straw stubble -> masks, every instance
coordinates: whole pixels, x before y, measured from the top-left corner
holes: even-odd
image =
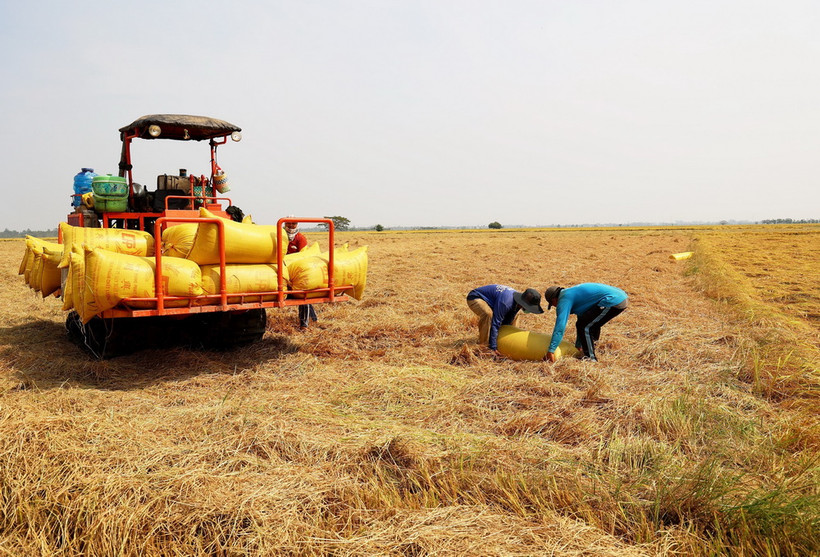
[[[745,376],[748,336],[734,316],[702,294],[686,263],[671,261],[668,255],[690,249],[692,231],[673,229],[340,233],[340,242],[371,246],[368,284],[363,301],[316,307],[320,321],[299,332],[295,309],[268,310],[268,331],[260,343],[232,352],[149,350],[103,362],[90,361],[65,339],[58,301],[34,299],[15,274],[23,242],[0,242],[2,294],[0,434],[2,486],[0,549],[20,554],[217,555],[321,554],[652,555],[705,554],[730,541],[743,548],[774,542],[786,554],[809,546],[818,532],[796,519],[776,527],[792,541],[764,532],[765,518],[743,511],[750,530],[738,541],[719,531],[737,525],[727,511],[791,486],[810,502],[817,468],[793,466],[818,451],[805,416],[754,390]],[[475,346],[476,323],[463,298],[471,288],[492,282],[539,289],[590,281],[614,284],[630,293],[630,308],[604,328],[598,364],[566,359],[554,365],[496,359]],[[554,314],[521,316],[520,327],[549,333]]]

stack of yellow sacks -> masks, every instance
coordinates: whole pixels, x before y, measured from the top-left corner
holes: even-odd
[[[155,294],[155,278],[154,237],[149,233],[132,230],[81,228],[60,223],[63,244],[53,244],[29,237],[20,270],[31,287],[45,296],[61,290],[64,310],[75,309],[84,323],[100,313],[114,307],[126,298],[153,298]],[[218,225],[214,223],[186,223],[168,227],[162,234],[162,254],[163,290],[166,296],[191,297],[220,294],[220,279]],[[278,227],[221,219],[225,234],[226,289],[229,294],[278,291],[276,266],[277,249],[285,250],[288,245]],[[300,253],[283,256],[283,277],[286,287],[296,290],[309,290],[327,287],[329,253],[320,253],[320,245],[316,242]],[[362,297],[366,280],[367,264],[367,247],[348,252],[346,247],[334,251],[334,285],[353,285],[352,295],[358,300]],[[152,307],[153,302],[129,301],[131,307]],[[219,218],[203,208],[199,216],[206,218]],[[165,302],[168,306],[189,304],[187,300]],[[260,295],[263,301],[275,298],[272,294]],[[205,298],[194,303],[215,303]],[[237,302],[239,297],[229,297],[229,303]]]
[[[19,268],[19,274],[24,276],[25,283],[36,292],[40,292],[44,298],[52,294],[59,294],[61,286],[61,272],[58,266],[63,254],[63,245],[50,242],[30,236],[25,237],[26,249]]]
[[[114,307],[126,298],[151,298],[155,296],[155,278],[154,237],[146,232],[134,230],[81,228],[60,223],[63,240],[63,257],[58,267],[66,269],[63,285],[63,310],[76,310],[84,324],[99,313]],[[201,272],[196,264],[181,258],[163,258],[164,293],[169,296],[197,296],[201,294]],[[137,303],[136,306],[151,307],[151,302]]]
[[[282,230],[274,225],[255,225],[247,219],[241,223],[222,218],[225,240],[225,257],[226,289],[229,294],[241,292],[249,293],[278,291],[277,262],[277,249],[282,250],[283,267],[282,272],[286,287],[296,290],[310,290],[328,287],[329,252],[320,253],[318,241],[300,252],[284,255],[288,243]],[[219,295],[220,281],[218,225],[211,223],[187,223],[173,226],[165,230],[162,237],[163,255],[182,257],[197,263],[201,267],[203,292],[207,295]],[[358,300],[362,298],[366,282],[367,264],[367,246],[350,251],[344,246],[334,250],[334,282],[336,286],[353,285],[351,295]],[[221,218],[201,207],[200,218]],[[323,297],[326,293],[314,293],[312,297]],[[274,295],[265,295],[262,300],[272,299]],[[229,298],[230,303],[236,298]]]

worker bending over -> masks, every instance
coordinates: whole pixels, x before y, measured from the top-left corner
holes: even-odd
[[[599,339],[601,327],[628,307],[628,295],[622,290],[610,285],[595,283],[584,283],[568,288],[552,286],[547,289],[544,296],[548,303],[548,310],[556,306],[556,319],[549,347],[545,359],[551,362],[556,362],[555,351],[563,338],[569,314],[577,315],[576,329],[577,333],[575,345],[583,354],[584,358],[596,361],[595,345]]]
[[[498,332],[501,325],[513,325],[519,310],[523,310],[526,313],[540,314],[544,311],[541,306],[541,294],[533,288],[528,288],[523,293],[506,286],[495,284],[491,284],[476,288],[469,292],[467,296],[467,303],[470,308],[479,318],[479,344],[488,345],[493,351],[497,351],[497,342]]]

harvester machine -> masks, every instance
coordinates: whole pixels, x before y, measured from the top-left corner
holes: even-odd
[[[77,187],[77,177],[71,205],[75,208],[60,229],[59,243],[74,253],[63,260],[80,262],[83,257],[88,260],[89,246],[67,245],[64,231],[96,229],[117,229],[127,236],[130,231],[153,236],[153,250],[139,261],[152,264],[154,284],[150,295],[126,296],[95,314],[94,305],[78,308],[83,295],[73,292],[74,301],[66,320],[68,335],[76,343],[97,357],[105,358],[143,348],[179,343],[218,348],[227,348],[260,340],[266,331],[266,309],[308,304],[327,304],[347,301],[354,290],[354,284],[334,284],[335,237],[333,221],[329,219],[293,217],[282,218],[273,226],[264,227],[251,223],[226,194],[229,190],[226,173],[218,165],[217,150],[230,139],[237,143],[241,138],[241,128],[225,121],[199,116],[156,114],[142,117],[119,130],[122,144],[118,176],[92,176],[90,188]],[[159,174],[154,191],[134,180],[131,143],[136,139],[152,141],[164,139],[187,142],[207,142],[210,148],[209,172],[198,176],[181,168],[178,174]],[[212,240],[209,270],[213,277],[213,288],[182,295],[169,291],[168,266],[179,259],[191,260],[185,252],[169,255],[162,239],[172,227],[187,226],[196,228],[194,239],[207,227]],[[287,259],[282,244],[288,241],[281,232],[286,223],[321,224],[326,230],[327,251],[323,255],[326,265],[326,281],[315,288],[296,290],[291,286],[287,273]],[[232,252],[243,250],[243,246],[229,246],[231,234],[241,238],[246,230],[256,232],[263,228],[271,235],[275,253],[269,253],[259,261],[233,257]],[[231,271],[237,264],[261,266],[257,270],[268,276],[263,280],[232,281]],[[87,295],[89,268],[79,282]],[[61,292],[65,297],[67,273],[63,268]],[[236,231],[235,226],[257,227]],[[83,168],[86,177],[93,171]]]

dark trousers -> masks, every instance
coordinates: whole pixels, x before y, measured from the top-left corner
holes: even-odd
[[[593,360],[597,360],[594,348],[600,337],[600,332],[602,326],[625,310],[628,304],[626,300],[616,306],[608,307],[603,307],[595,306],[578,316],[576,324],[576,347],[582,349],[586,358]]]
[[[308,326],[310,320],[317,321],[317,316],[315,310],[311,304],[307,304],[298,306],[299,326],[304,328]]]

